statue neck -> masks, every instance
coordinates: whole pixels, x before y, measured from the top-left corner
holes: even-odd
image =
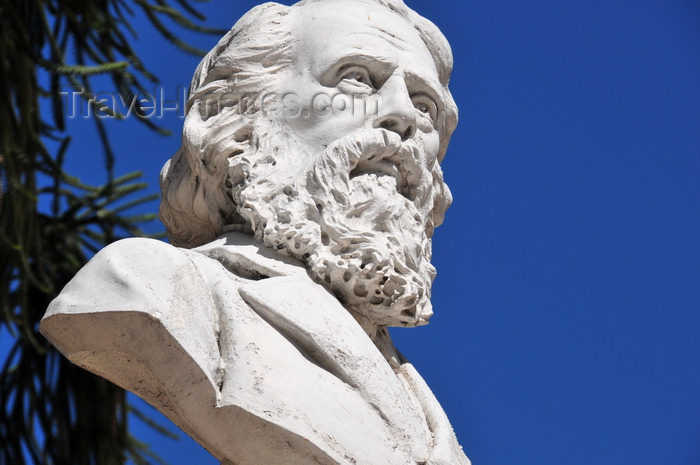
[[[363,315],[356,312],[350,311],[351,314],[375,345],[395,372],[401,364],[400,360],[401,358],[392,341],[386,326],[379,326]]]

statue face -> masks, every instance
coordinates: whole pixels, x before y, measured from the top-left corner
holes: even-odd
[[[436,161],[439,148],[439,133],[434,126],[438,113],[444,110],[436,68],[432,57],[415,28],[398,15],[379,5],[354,1],[314,4],[300,10],[296,29],[298,41],[296,66],[289,68],[290,75],[282,92],[298,107],[288,108],[282,115],[289,132],[311,153],[319,153],[333,142],[357,130],[383,128],[399,135],[402,140],[415,140],[420,142],[423,158],[420,169],[429,171]],[[389,164],[361,162],[358,171],[393,172]],[[403,173],[412,179],[399,179],[400,183],[417,183],[420,179],[419,173]]]

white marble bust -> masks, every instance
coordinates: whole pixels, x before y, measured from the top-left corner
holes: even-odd
[[[146,239],[126,239],[101,250],[76,276],[49,307],[40,329],[70,360],[146,398],[224,463],[240,465],[340,464],[469,464],[443,410],[418,373],[394,348],[386,327],[426,325],[431,315],[430,290],[435,271],[430,263],[432,234],[452,200],[439,168],[458,115],[447,85],[453,62],[449,45],[436,27],[397,0],[305,0],[291,7],[268,3],[249,11],[202,61],[192,80],[182,147],[161,171],[163,199],[160,214],[173,245]]]

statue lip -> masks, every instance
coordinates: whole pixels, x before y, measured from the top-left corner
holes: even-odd
[[[372,174],[377,177],[384,176],[388,176],[393,177],[396,181],[396,188],[398,193],[410,200],[409,193],[410,189],[406,182],[406,178],[396,161],[388,158],[376,159],[379,157],[371,157],[373,158],[360,160],[354,169],[350,172],[350,178],[368,174]]]
[[[373,174],[378,178],[382,176],[388,176],[396,179],[396,188],[397,192],[409,200],[413,201],[412,187],[409,182],[410,174],[405,171],[409,168],[405,165],[405,157],[410,157],[410,152],[405,145],[400,143],[396,145],[392,143],[390,134],[386,130],[381,129],[383,141],[380,147],[374,146],[361,155],[360,159],[350,173],[350,179],[355,177],[367,174]]]

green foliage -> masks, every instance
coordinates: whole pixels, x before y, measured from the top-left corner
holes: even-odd
[[[93,118],[102,143],[96,150],[103,153],[106,183],[95,187],[64,172],[64,162],[70,144],[60,91],[66,85],[81,89],[82,98],[94,107],[92,80],[97,75],[109,76],[115,91],[126,101],[145,91],[141,81],[158,81],[139,59],[129,43],[137,36],[129,23],[134,14],[144,14],[161,35],[187,53],[202,53],[178,39],[162,20],[193,31],[223,33],[195,24],[204,18],[185,0],[175,0],[181,11],[160,0],[0,0],[0,206],[0,323],[14,339],[11,351],[5,360],[0,375],[0,465],[46,464],[61,465],[101,465],[122,464],[128,459],[139,465],[159,460],[148,447],[129,435],[127,424],[129,412],[142,419],[145,415],[129,407],[123,390],[67,362],[37,333],[38,323],[51,300],[95,251],[123,236],[142,235],[139,224],[155,215],[127,216],[133,207],[153,200],[155,196],[135,196],[145,186],[137,181],[139,172],[115,178],[113,171],[114,157],[101,118]],[[156,132],[166,132],[144,117],[137,101],[134,116]],[[51,102],[51,114],[45,114],[43,100]],[[59,147],[53,153],[46,147],[55,145]]]

